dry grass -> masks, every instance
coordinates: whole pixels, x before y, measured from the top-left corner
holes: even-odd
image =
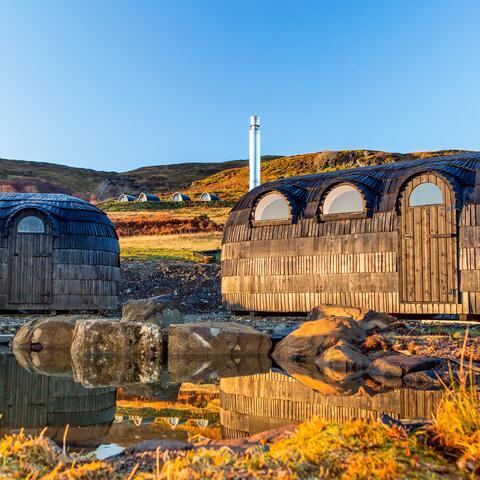
[[[458,464],[480,476],[480,392],[477,387],[472,366],[473,360],[471,356],[469,368],[464,368],[464,360],[468,337],[468,329],[465,335],[463,353],[461,357],[458,381],[451,381],[451,385],[445,386],[446,394],[438,406],[434,419],[433,428],[434,439],[443,449],[461,457]]]
[[[118,236],[123,237],[149,235],[166,235],[186,233],[215,232],[222,231],[223,227],[210,220],[207,215],[186,219],[180,219],[176,218],[166,219],[154,219],[132,218],[121,220],[114,222]]]
[[[128,237],[120,238],[120,244],[123,257],[146,259],[151,258],[162,258],[180,260],[197,261],[193,254],[194,251],[201,250],[211,250],[220,248],[222,232],[214,232],[212,233],[205,233],[174,235],[162,235],[142,236]]]
[[[216,450],[200,449],[158,464],[154,466],[152,473],[137,473],[136,480],[171,479],[292,479],[309,478],[338,479],[379,479],[386,480],[402,478],[419,479],[449,479],[458,478],[455,468],[447,463],[440,455],[424,445],[415,437],[408,437],[402,433],[376,422],[351,421],[339,424],[317,418],[300,426],[297,432],[292,438],[274,443],[267,449],[259,447],[237,454],[226,448]]]
[[[22,431],[18,434],[5,436],[0,442],[0,479],[11,479],[74,480],[79,479],[86,480],[95,479],[104,480],[117,478],[111,466],[99,461],[91,462],[76,462],[71,458],[63,455],[58,447],[54,447],[51,441],[41,435],[37,437],[26,436]]]

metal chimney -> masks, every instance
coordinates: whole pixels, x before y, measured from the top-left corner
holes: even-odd
[[[251,115],[250,118],[249,143],[249,191],[258,186],[261,184],[260,176],[260,117],[255,115]]]

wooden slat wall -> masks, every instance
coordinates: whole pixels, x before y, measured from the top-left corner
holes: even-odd
[[[225,306],[235,311],[284,312],[307,312],[320,303],[344,304],[403,314],[480,314],[480,242],[480,208],[476,205],[465,205],[459,216],[458,240],[452,250],[447,252],[450,263],[458,253],[459,291],[458,300],[451,303],[438,303],[433,289],[432,301],[402,303],[400,296],[400,253],[397,217],[389,214],[374,214],[371,218],[347,221],[348,226],[342,226],[340,221],[325,222],[315,225],[310,218],[296,225],[286,225],[251,228],[247,225],[236,225],[226,229],[222,249],[222,294]],[[448,276],[448,290],[455,288],[457,278]],[[355,233],[344,233],[356,223]],[[453,226],[449,226],[448,232],[453,233]],[[359,228],[366,233],[358,233]],[[375,233],[375,228],[382,229]]]
[[[8,260],[8,248],[0,248],[0,309],[11,310],[101,310],[113,310],[117,308],[118,304],[117,290],[121,275],[119,257],[118,253],[111,251],[80,249],[58,249],[57,238],[53,239],[53,276],[51,302],[47,304],[24,304],[20,303],[8,304],[9,273]]]
[[[343,421],[354,418],[376,418],[385,413],[396,419],[415,418],[429,418],[442,395],[442,391],[427,391],[400,389],[372,396],[366,395],[341,396],[325,395],[310,388],[291,377],[275,372],[265,374],[251,375],[239,377],[225,378],[220,380],[221,400],[220,421],[224,435],[247,436],[264,430],[302,422],[316,416],[336,421]]]

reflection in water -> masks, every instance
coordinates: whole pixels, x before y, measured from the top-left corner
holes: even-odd
[[[0,424],[0,436],[25,427],[27,433],[38,433],[48,426],[47,434],[56,442],[61,443],[66,424],[70,425],[67,442],[71,445],[89,445],[108,433],[115,414],[116,390],[111,388],[106,388],[91,390],[86,389],[66,376],[51,376],[35,374],[20,366],[12,354],[0,354],[0,409],[1,413]]]
[[[325,393],[312,389],[312,385],[321,385],[323,392],[324,384],[315,382],[318,379],[309,380],[308,368],[300,375],[301,365],[298,365],[297,375],[299,380],[282,372],[277,372],[232,378],[225,378],[220,381],[221,398],[220,421],[222,425],[222,435],[226,438],[243,437],[270,429],[303,422],[315,416],[337,421],[357,418],[362,419],[376,418],[385,413],[396,419],[422,419],[429,418],[442,395],[441,391],[426,391],[403,388],[375,393],[367,391],[361,387],[356,389],[356,393],[349,395],[333,395],[329,392]]]
[[[25,427],[28,433],[38,433],[47,425],[49,436],[58,443],[62,441],[65,425],[69,424],[68,446],[92,446],[117,443],[121,448],[148,439],[167,439],[186,440],[189,436],[201,434],[210,438],[246,436],[269,429],[304,421],[316,416],[339,421],[354,418],[376,418],[385,413],[396,419],[410,419],[429,418],[442,392],[381,387],[371,379],[357,375],[337,377],[312,365],[290,362],[282,363],[283,370],[272,371],[269,357],[245,357],[236,359],[221,357],[170,358],[169,366],[120,355],[93,356],[74,359],[72,372],[69,356],[60,352],[37,352],[17,352],[19,364],[12,354],[0,354],[0,433],[4,434]]]

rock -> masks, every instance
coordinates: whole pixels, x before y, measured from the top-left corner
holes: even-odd
[[[427,370],[425,371],[414,372],[406,374],[403,378],[403,381],[406,386],[417,388],[430,388],[441,387],[443,386],[442,381],[443,376],[441,371],[438,375],[435,371]]]
[[[273,353],[273,357],[277,360],[281,358],[286,359],[294,355],[298,355],[304,358],[316,357],[325,350],[337,344],[340,340],[344,340],[352,344],[359,344],[365,339],[365,333],[364,329],[360,327],[356,321],[348,317],[335,317],[331,316],[320,320],[306,322],[283,339],[276,347]]]
[[[70,349],[58,349],[54,350],[50,349],[41,349],[40,351],[28,350],[21,348],[15,348],[13,352],[17,361],[22,367],[31,372],[43,375],[71,378],[72,372]]]
[[[362,371],[366,369],[370,363],[369,358],[361,353],[358,349],[344,340],[340,340],[335,346],[331,347],[324,351],[320,357],[315,360],[315,364],[320,368],[324,370],[327,369],[342,373]]]
[[[332,379],[323,372],[320,372],[314,362],[299,363],[293,362],[288,359],[278,359],[278,365],[292,377],[304,385],[311,389],[326,395],[352,395],[358,392],[359,388],[364,387],[364,381],[359,375],[349,376],[343,380]]]
[[[389,355],[390,356],[381,357],[373,361],[368,368],[367,373],[375,378],[378,377],[402,377],[409,373],[432,369],[442,364],[442,359],[434,357],[420,356],[408,356],[399,354]]]
[[[163,351],[163,343],[161,331],[157,325],[132,322],[103,321],[87,320],[77,322],[74,332],[71,350],[72,355],[113,354],[120,355],[136,355],[147,358],[161,358]]]
[[[377,330],[381,331],[388,330],[394,325],[399,323],[398,319],[392,316],[385,313],[379,312],[372,310],[367,310],[363,318],[359,322],[362,327],[367,331],[372,330]]]
[[[195,447],[193,445],[187,442],[179,440],[169,439],[156,439],[154,440],[147,440],[133,445],[128,448],[123,454],[127,455],[136,453],[151,452],[156,452],[157,450],[162,453],[166,451],[184,451],[191,450]]]
[[[245,325],[229,322],[225,323],[205,322],[170,326],[168,336],[168,353],[169,357],[200,355],[204,356],[221,355],[240,356],[247,355],[267,355],[271,348],[271,341],[268,335]]]
[[[108,387],[115,387],[123,385],[155,383],[161,381],[163,369],[161,363],[153,361],[147,357],[126,355],[117,355],[113,354],[103,355],[100,354],[88,355],[73,353],[72,358],[73,377],[76,382],[80,383],[85,387],[89,388]]]
[[[400,421],[396,419],[395,419],[387,414],[383,413],[380,418],[381,423],[391,428],[393,428],[400,431],[406,436],[407,434],[407,430],[404,424]]]
[[[283,339],[284,338],[297,328],[298,327],[292,326],[288,326],[283,325],[283,326],[276,327],[270,335],[272,342],[277,342]]]
[[[128,321],[154,323],[163,327],[171,324],[180,323],[184,323],[184,317],[178,308],[178,301],[176,296],[171,294],[167,294],[149,298],[134,300],[130,300],[124,303],[122,309],[122,321]]]
[[[217,383],[220,378],[224,378],[258,374],[263,373],[269,373],[271,366],[271,359],[267,354],[263,355],[242,356],[233,358],[229,355],[202,356],[198,355],[192,356],[174,357],[170,357],[168,367],[171,381],[182,383]]]
[[[359,322],[362,327],[366,330],[371,330],[375,329],[380,330],[385,330],[390,328],[395,323],[399,323],[396,318],[384,313],[379,312],[369,309],[365,309],[357,307],[324,304],[316,307],[310,312],[309,319],[314,321],[324,319],[332,316],[341,317],[348,317]]]
[[[12,342],[12,349],[40,350],[43,349],[58,349],[69,350],[72,342],[73,333],[76,322],[91,317],[78,315],[64,315],[66,316],[47,317],[36,319],[27,323],[19,329]]]

